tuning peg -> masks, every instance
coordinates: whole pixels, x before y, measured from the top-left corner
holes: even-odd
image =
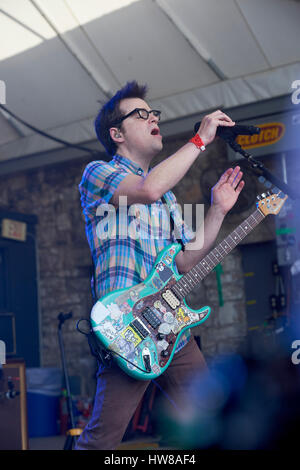
[[[263,176],[259,176],[258,178],[259,182],[265,186],[267,188],[271,188],[272,184],[272,183]]]
[[[266,193],[262,193],[261,197],[263,198],[267,197]]]
[[[259,200],[261,200],[261,195],[257,195],[257,200],[261,201]]]

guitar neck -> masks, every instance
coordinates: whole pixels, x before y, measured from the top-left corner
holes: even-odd
[[[266,217],[258,208],[220,243],[187,273],[178,280],[172,287],[176,295],[181,299],[191,292],[237,245]]]

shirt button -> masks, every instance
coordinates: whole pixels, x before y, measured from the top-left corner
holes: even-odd
[[[143,174],[143,170],[142,169],[138,169],[137,172],[138,175],[142,175]]]

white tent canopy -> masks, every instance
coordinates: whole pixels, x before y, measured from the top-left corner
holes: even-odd
[[[149,86],[148,100],[152,106],[162,110],[164,122],[202,113],[206,110],[238,106],[290,94],[293,81],[300,79],[300,57],[299,38],[300,2],[296,0],[0,0],[0,102],[16,115],[36,127],[71,143],[89,142],[95,139],[93,122],[100,105],[127,81],[134,79]],[[63,147],[59,144],[43,137],[19,123],[9,115],[0,111],[0,163]]]

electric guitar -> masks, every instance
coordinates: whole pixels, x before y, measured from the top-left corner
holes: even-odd
[[[132,287],[116,290],[106,295],[95,303],[91,312],[91,326],[97,338],[107,351],[113,356],[119,366],[128,374],[136,379],[147,380],[154,379],[163,373],[171,362],[182,333],[189,328],[199,325],[207,319],[211,310],[209,306],[196,310],[190,308],[185,301],[185,296],[191,292],[223,259],[228,254],[269,214],[277,214],[288,197],[281,193],[275,194],[261,195],[255,211],[185,275],[180,275],[175,268],[175,258],[182,246],[178,243],[173,243],[161,251],[148,277],[142,282]]]

